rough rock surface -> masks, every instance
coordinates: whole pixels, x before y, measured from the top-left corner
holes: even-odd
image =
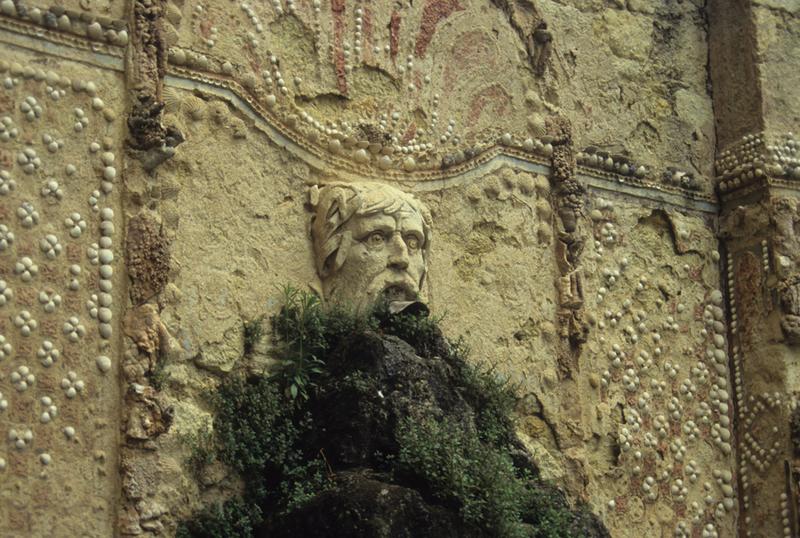
[[[455,512],[425,501],[418,491],[391,483],[384,477],[363,470],[343,471],[337,475],[335,489],[324,492],[304,507],[287,516],[258,536],[279,538],[302,536],[310,538],[454,538],[463,537],[468,538],[481,536],[477,530],[466,527]]]
[[[458,506],[446,506],[432,497],[432,492],[416,477],[388,473],[387,460],[397,455],[399,447],[398,428],[402,420],[420,421],[431,418],[449,421],[470,434],[477,435],[476,416],[478,412],[476,395],[468,395],[457,371],[465,367],[461,358],[452,355],[445,340],[438,336],[424,351],[424,356],[398,337],[369,332],[346,339],[328,358],[326,370],[331,374],[308,405],[315,427],[300,443],[324,453],[335,486],[284,517],[268,520],[262,536],[288,536],[386,538],[420,536],[488,536],[485,532],[464,523],[458,514]],[[582,508],[575,511],[569,526],[571,534],[588,538],[609,536],[602,524]],[[507,438],[500,441],[511,456],[516,467],[538,475],[535,464],[507,423]],[[566,507],[563,494],[542,485]],[[525,523],[537,523],[537,513],[522,515]]]

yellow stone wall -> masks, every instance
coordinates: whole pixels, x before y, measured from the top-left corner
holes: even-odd
[[[792,492],[782,466],[791,459],[789,435],[775,434],[779,448],[763,478],[749,480],[741,423],[749,416],[735,332],[746,315],[771,327],[769,342],[786,359],[769,366],[753,393],[781,392],[766,405],[782,409],[773,425],[785,431],[796,381],[795,354],[781,337],[775,282],[795,273],[775,269],[793,245],[772,243],[768,210],[737,218],[735,207],[757,198],[762,181],[792,195],[800,169],[791,129],[798,121],[792,82],[798,6],[753,1],[753,38],[764,59],[748,97],[763,114],[751,122],[736,118],[723,65],[733,62],[710,34],[725,17],[716,2],[439,0],[412,3],[300,0],[234,4],[220,0],[72,2],[49,6],[2,0],[0,6],[0,235],[0,416],[0,533],[4,536],[169,536],[194,509],[236,493],[240,481],[219,465],[199,477],[188,467],[188,438],[211,423],[209,396],[226,373],[270,367],[268,338],[243,359],[243,323],[275,312],[282,285],[318,289],[310,240],[308,187],[339,181],[380,181],[413,194],[427,206],[433,218],[432,251],[423,297],[451,337],[463,336],[476,363],[490,367],[519,388],[519,432],[545,476],[591,506],[615,536],[733,536],[739,529],[761,537],[753,518],[767,513],[769,533],[796,532],[796,522],[784,523]],[[764,289],[746,313],[732,312],[733,266],[746,282],[764,268]],[[770,500],[739,493],[760,479],[787,495]],[[754,248],[737,232],[749,218],[760,235]],[[39,350],[47,339],[60,353],[52,365]],[[732,256],[756,249],[755,268]],[[38,213],[38,223],[24,225],[28,201]]]

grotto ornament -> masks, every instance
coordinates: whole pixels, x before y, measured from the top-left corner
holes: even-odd
[[[314,209],[311,225],[311,232],[317,273],[321,281],[322,296],[328,301],[348,304],[357,308],[364,307],[384,298],[391,302],[417,301],[427,272],[431,234],[431,217],[426,207],[411,195],[384,184],[373,182],[337,183],[311,188],[310,201]]]

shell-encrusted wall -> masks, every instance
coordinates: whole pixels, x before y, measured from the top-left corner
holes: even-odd
[[[710,100],[706,92],[707,74],[690,60],[706,54],[702,12],[691,6],[660,6],[648,3],[608,11],[594,21],[598,8],[578,4],[563,9],[549,4],[521,7],[512,3],[488,4],[484,2],[433,1],[415,5],[335,2],[235,4],[236,9],[201,2],[167,3],[165,31],[169,72],[201,82],[211,92],[232,91],[289,139],[299,141],[303,149],[346,170],[357,169],[372,176],[399,177],[398,172],[414,172],[417,180],[473,168],[499,152],[547,159],[552,149],[546,118],[553,113],[563,114],[581,129],[575,130],[576,145],[604,157],[598,168],[660,183],[667,167],[688,177],[675,185],[690,191],[707,191],[713,140]],[[608,89],[601,92],[584,92],[586,83]],[[648,82],[668,78],[674,87]],[[673,69],[674,62],[685,62],[681,71]],[[650,70],[650,75],[634,75],[635,70]],[[656,25],[658,31],[648,36],[647,28]],[[648,63],[647,57],[658,54],[658,61]],[[497,77],[496,73],[516,73],[508,77]],[[583,51],[578,61],[573,51]],[[622,116],[624,121],[605,121]]]
[[[66,0],[53,5],[0,1],[0,536],[172,536],[181,518],[241,491],[240,479],[218,462],[199,470],[188,462],[192,445],[212,426],[211,394],[229,373],[263,371],[275,362],[268,335],[245,353],[245,327],[261,320],[266,335],[284,285],[321,291],[311,240],[314,187],[336,182],[382,182],[416,197],[432,215],[422,296],[450,338],[464,337],[474,363],[490,369],[518,392],[518,431],[543,474],[597,513],[614,537],[798,536],[800,476],[800,360],[800,294],[797,185],[800,178],[796,78],[798,2],[535,0],[427,0],[406,3],[359,0],[166,0]]]
[[[14,61],[0,60],[0,246],[0,287],[3,291],[0,309],[0,418],[3,440],[0,451],[0,535],[13,536],[112,535],[116,518],[119,391],[117,318],[124,284],[118,273],[121,231],[118,190],[124,170],[122,77],[113,72],[92,70],[81,64],[39,56],[20,49],[10,49]]]
[[[620,536],[633,526],[643,535],[692,536],[700,530],[703,536],[731,536],[734,532],[738,507],[736,488],[733,431],[732,381],[729,366],[725,302],[719,278],[720,259],[711,215],[687,213],[675,208],[642,207],[614,197],[593,198],[591,213],[593,240],[584,256],[588,274],[588,304],[593,329],[582,358],[584,390],[581,405],[585,426],[583,440],[596,450],[582,449],[594,499],[609,524]]]

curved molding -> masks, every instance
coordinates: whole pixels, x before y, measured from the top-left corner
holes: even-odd
[[[322,174],[340,181],[386,181],[399,184],[414,192],[427,192],[463,186],[474,182],[506,166],[548,176],[551,166],[547,157],[511,146],[492,145],[472,159],[446,169],[407,172],[395,169],[381,170],[359,166],[350,159],[335,155],[314,145],[282,124],[275,115],[251,97],[249,93],[234,80],[171,65],[164,81],[165,85],[190,91],[198,91],[226,100],[253,121],[253,125],[279,147],[283,148]],[[6,18],[0,18],[0,43],[92,65],[101,68],[121,72],[125,70],[124,56],[125,48],[97,43],[88,39],[48,30]],[[579,165],[576,169],[576,177],[591,190],[608,194],[621,194],[696,212],[716,214],[719,206],[716,200],[711,196],[628,176],[624,176]]]
[[[416,192],[436,191],[469,184],[505,166],[548,176],[550,172],[549,163],[526,152],[503,146],[494,146],[468,162],[461,165],[437,172],[409,172],[388,171],[378,174],[356,170],[348,160],[339,158],[335,163],[295,138],[283,128],[270,122],[257,110],[252,102],[217,82],[201,81],[191,78],[168,75],[165,80],[166,85],[187,90],[197,90],[226,100],[251,119],[259,130],[263,132],[278,146],[287,150],[310,166],[323,172],[330,171],[337,181],[385,181],[390,180]],[[611,193],[622,193],[632,196],[693,211],[716,214],[719,206],[712,197],[694,192],[677,189],[667,189],[657,184],[608,173],[594,173],[594,169],[578,166],[577,178],[591,189]],[[336,167],[335,172],[331,171],[332,166]]]
[[[96,66],[119,71],[124,71],[124,58],[126,47],[94,41],[84,37],[69,33],[53,30],[27,22],[8,17],[0,16],[0,41],[7,44],[16,45],[30,50],[68,59],[89,63]]]

